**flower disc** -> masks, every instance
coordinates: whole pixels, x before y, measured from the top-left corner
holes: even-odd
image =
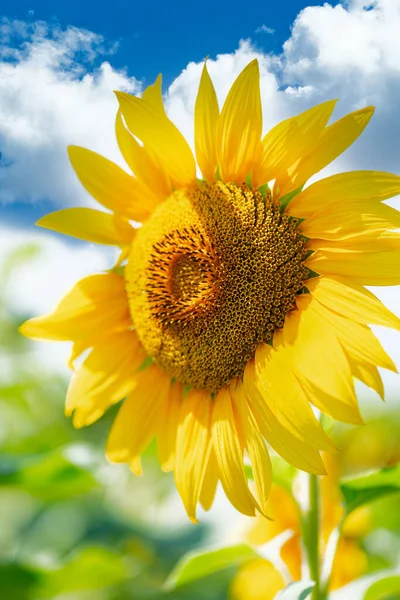
[[[126,283],[131,314],[135,328],[144,347],[153,360],[171,376],[186,385],[216,392],[235,377],[242,375],[247,362],[253,356],[259,342],[270,342],[276,329],[283,327],[285,315],[295,307],[295,296],[301,289],[309,271],[303,264],[306,239],[297,231],[297,221],[280,212],[279,203],[244,185],[217,182],[175,192],[154,213],[138,232],[132,246],[126,270]]]

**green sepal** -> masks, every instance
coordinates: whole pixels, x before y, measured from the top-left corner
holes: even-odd
[[[320,277],[320,274],[310,269],[308,269],[308,279],[313,278]]]
[[[266,183],[264,184],[258,188],[258,192],[260,193],[263,198],[266,198],[267,194],[267,192],[270,192],[270,189],[268,183]]]
[[[153,363],[153,359],[149,356],[147,356],[142,363],[138,369],[138,372],[143,370],[147,368]]]
[[[281,213],[283,213],[293,198],[299,194],[302,190],[304,186],[304,184],[303,184],[298,188],[290,192],[279,199]]]
[[[252,189],[252,172],[250,172],[245,178],[245,182],[249,189]]]

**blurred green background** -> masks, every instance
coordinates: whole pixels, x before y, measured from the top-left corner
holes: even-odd
[[[225,544],[241,538],[239,532],[248,522],[219,500],[215,509],[195,527],[188,521],[174,487],[173,476],[162,473],[158,465],[154,447],[149,448],[144,460],[145,477],[137,480],[126,467],[108,464],[104,456],[106,436],[118,407],[111,410],[99,422],[87,429],[74,430],[70,420],[64,417],[63,408],[68,378],[47,365],[37,346],[19,335],[18,326],[32,314],[23,314],[7,291],[11,275],[36,258],[41,246],[31,243],[18,246],[3,255],[0,265],[0,453],[0,598],[6,600],[134,600],[164,598],[195,600],[221,600],[229,597],[229,586],[235,574],[235,567],[220,570],[214,574],[172,591],[165,591],[163,584],[179,559],[188,552],[215,543]],[[400,564],[400,494],[392,491],[370,504],[374,527],[360,542],[368,554],[370,574],[382,569],[394,569]],[[338,442],[345,446],[352,466],[373,447],[377,463],[374,468],[397,463],[399,429],[396,413],[391,411],[385,420],[391,424],[391,433],[376,426],[379,435],[361,434],[357,441],[353,428],[334,427],[333,432]],[[391,456],[382,455],[390,440]]]

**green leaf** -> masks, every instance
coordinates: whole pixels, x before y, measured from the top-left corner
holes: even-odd
[[[32,592],[33,590],[40,580],[40,573],[29,567],[15,563],[0,563],[0,581],[1,597],[5,599],[14,600],[28,600],[32,598]]]
[[[291,583],[282,591],[276,596],[276,600],[305,600],[310,597],[314,584],[312,581],[301,581],[299,582]]]
[[[251,546],[244,544],[237,545],[216,549],[205,549],[201,551],[187,553],[178,563],[168,578],[164,586],[167,592],[194,581],[208,576],[224,569],[231,567],[236,567],[250,560],[260,558],[259,554]]]
[[[41,592],[41,596],[48,598],[53,598],[57,595],[86,590],[93,590],[106,588],[117,584],[128,578],[129,574],[123,558],[114,552],[104,548],[92,546],[81,549],[75,554],[60,568],[47,573],[46,582]]]
[[[47,501],[55,501],[75,497],[86,493],[97,486],[97,481],[89,470],[69,460],[62,450],[33,457],[23,460],[8,464],[3,463],[3,467],[0,471],[0,485],[11,485],[20,487],[32,495]]]
[[[348,513],[353,511],[360,506],[393,493],[400,492],[400,464],[393,467],[382,469],[381,471],[353,479],[344,481],[341,486],[341,490],[343,495],[346,509]]]
[[[363,600],[394,600],[400,597],[400,574],[398,575],[393,575],[377,581],[373,583],[371,587],[367,591],[365,595]]]

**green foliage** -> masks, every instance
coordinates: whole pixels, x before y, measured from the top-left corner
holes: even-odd
[[[66,451],[58,448],[56,451],[28,458],[14,460],[12,465],[3,466],[0,476],[0,485],[9,485],[15,487],[20,487],[32,495],[47,501],[65,500],[88,492],[98,484],[89,469],[75,464],[65,456]]]
[[[400,597],[400,574],[387,577],[377,581],[372,584],[365,594],[363,600],[395,600]]]
[[[124,558],[118,553],[105,548],[93,546],[81,548],[59,568],[47,572],[47,576],[43,579],[40,591],[40,596],[44,598],[53,598],[57,595],[86,590],[97,590],[113,586],[129,578],[129,570]]]
[[[344,499],[347,512],[350,513],[360,506],[393,493],[400,492],[400,464],[393,467],[383,469],[378,472],[370,474],[365,476],[359,477],[343,482],[341,489]]]
[[[251,546],[244,544],[238,544],[238,545],[215,549],[206,549],[199,551],[191,552],[182,558],[169,577],[165,585],[165,590],[171,590],[208,576],[216,572],[229,568],[239,566],[248,561],[259,557],[258,553]]]

